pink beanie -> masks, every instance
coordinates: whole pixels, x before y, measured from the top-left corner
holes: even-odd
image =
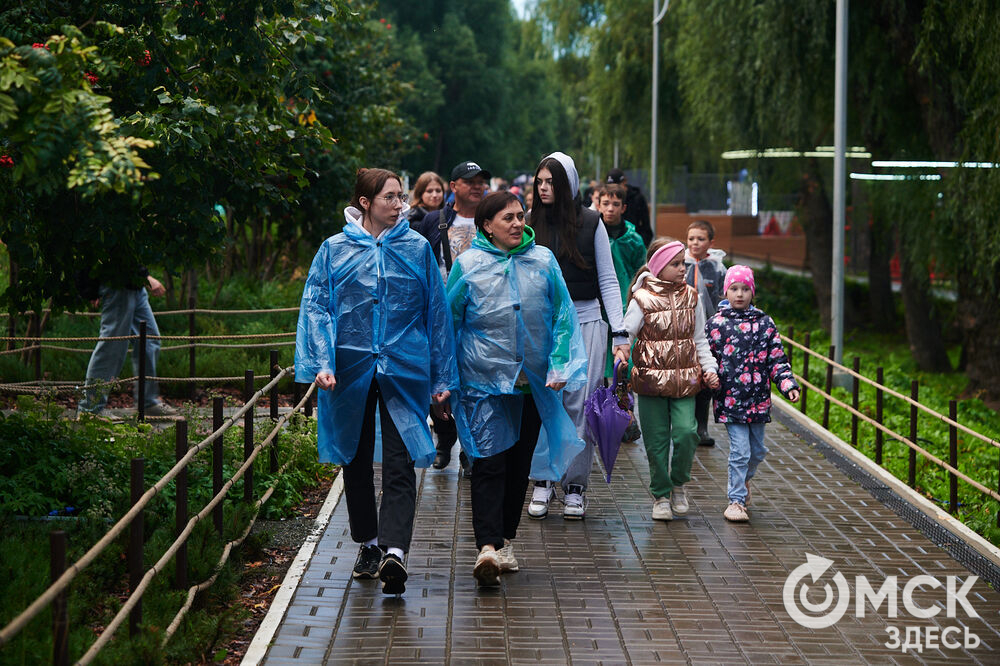
[[[732,265],[727,272],[724,281],[724,292],[728,290],[733,283],[744,283],[750,288],[752,297],[755,293],[755,284],[754,275],[752,269],[745,265]]]
[[[679,241],[672,241],[657,250],[647,262],[647,266],[650,272],[653,276],[658,277],[661,270],[680,252],[684,250],[685,246]]]

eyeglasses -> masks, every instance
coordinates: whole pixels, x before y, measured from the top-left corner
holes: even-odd
[[[400,204],[405,206],[409,201],[409,196],[403,192],[398,194],[389,194],[381,197],[387,204],[391,206],[397,199]]]

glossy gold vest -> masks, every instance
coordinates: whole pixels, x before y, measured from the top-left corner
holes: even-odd
[[[637,394],[644,395],[678,398],[693,396],[701,390],[701,370],[693,338],[698,304],[697,292],[685,283],[671,283],[647,276],[642,287],[632,295],[645,314],[643,326],[638,332],[633,354],[632,388]]]

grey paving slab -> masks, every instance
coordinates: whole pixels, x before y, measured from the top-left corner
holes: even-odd
[[[585,521],[564,521],[557,501],[548,520],[523,519],[514,548],[522,571],[503,576],[499,589],[478,590],[471,573],[475,558],[468,480],[458,477],[457,458],[447,470],[418,470],[418,503],[413,542],[406,561],[410,578],[403,598],[382,596],[377,581],[354,581],[350,575],[358,546],[350,539],[345,502],[336,508],[264,661],[268,664],[639,664],[668,663],[713,664],[1000,663],[1000,594],[979,580],[967,597],[980,617],[946,617],[945,591],[923,586],[912,591],[918,606],[938,611],[934,617],[912,618],[900,603],[894,618],[885,603],[857,618],[854,613],[857,577],[864,576],[877,590],[888,576],[898,576],[900,589],[914,575],[965,581],[971,573],[847,476],[803,439],[777,422],[767,429],[768,456],[754,481],[750,524],[732,524],[724,520],[728,441],[722,428],[711,426],[718,446],[698,449],[688,490],[691,514],[668,523],[652,522],[646,458],[642,445],[623,445],[610,485],[594,466]],[[806,562],[806,552],[834,561],[818,583],[795,588],[821,614],[833,606],[823,586],[842,574],[851,593],[849,611],[833,626],[815,630],[796,623],[784,605],[783,590],[788,576]],[[947,648],[939,643],[919,653],[886,647],[889,628],[930,630],[937,636],[950,627],[975,633],[982,641],[978,647]]]

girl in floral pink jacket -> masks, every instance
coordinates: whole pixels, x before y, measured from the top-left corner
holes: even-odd
[[[767,452],[764,442],[764,425],[770,421],[771,382],[792,402],[798,401],[799,388],[786,357],[776,325],[770,317],[751,303],[756,289],[752,270],[748,266],[734,265],[727,272],[724,283],[726,299],[720,302],[718,311],[705,326],[711,350],[718,363],[721,387],[715,394],[715,421],[726,425],[730,441],[728,492],[729,504],[724,514],[726,519],[735,522],[746,522],[749,518],[746,507],[749,502],[749,482]]]

